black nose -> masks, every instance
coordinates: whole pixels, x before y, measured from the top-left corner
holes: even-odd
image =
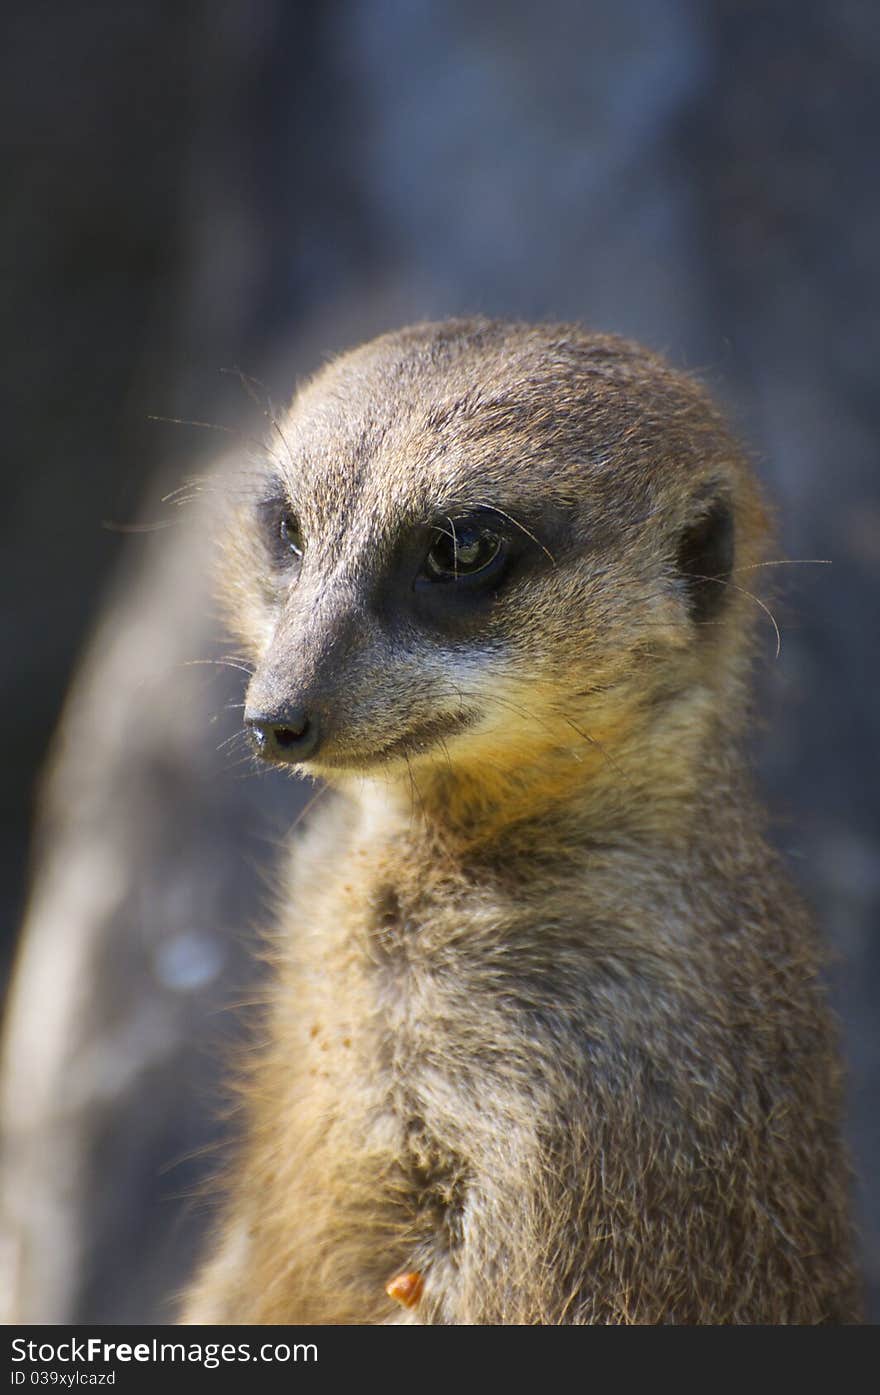
[[[245,724],[256,753],[263,758],[271,761],[296,764],[310,759],[316,752],[320,743],[320,726],[317,714],[298,707],[285,709],[275,714],[245,713]]]

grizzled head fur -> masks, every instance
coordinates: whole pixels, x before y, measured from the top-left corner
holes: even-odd
[[[228,533],[223,576],[233,622],[255,665],[244,714],[260,753],[339,783],[352,776],[416,782],[421,796],[508,811],[512,818],[569,790],[629,787],[636,808],[639,787],[656,789],[657,761],[665,766],[664,781],[685,793],[696,748],[719,742],[741,722],[750,619],[749,573],[764,548],[764,513],[751,476],[704,391],[649,352],[619,339],[590,335],[575,327],[454,320],[391,333],[330,363],[299,392],[278,433],[272,455]]]

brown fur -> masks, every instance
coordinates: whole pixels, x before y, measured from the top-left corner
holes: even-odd
[[[243,1086],[247,1123],[216,1244],[185,1303],[190,1322],[839,1323],[858,1319],[839,1122],[839,1073],[811,924],[764,839],[741,753],[760,563],[767,543],[766,515],[750,471],[700,388],[639,347],[567,326],[525,327],[478,321],[420,326],[381,338],[331,364],[300,392],[272,445],[273,460],[228,529],[223,572],[234,624],[256,667],[247,699],[254,710],[297,700],[322,713],[327,739],[307,768],[335,786],[294,850],[275,935],[272,1003]],[[480,505],[489,510],[522,558],[488,603],[440,615],[429,608],[458,593],[420,592],[412,581],[436,527]],[[703,584],[681,548],[720,498],[735,521],[735,560],[731,574]],[[303,528],[303,565],[294,575],[272,558],[262,498],[287,497]],[[410,1309],[388,1297],[386,1285],[418,1296]]]

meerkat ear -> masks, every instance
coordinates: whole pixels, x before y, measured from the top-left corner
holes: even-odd
[[[723,609],[728,597],[727,583],[733,570],[735,542],[735,527],[732,507],[726,498],[716,495],[709,499],[697,520],[686,527],[680,536],[676,559],[678,573],[686,584],[691,618],[699,624],[710,620]]]

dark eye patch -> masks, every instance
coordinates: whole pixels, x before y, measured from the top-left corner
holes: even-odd
[[[452,506],[420,524],[411,532],[403,556],[413,599],[407,614],[420,623],[460,636],[483,632],[499,598],[512,586],[542,564],[549,565],[549,552],[536,530],[545,531],[545,519],[535,519],[520,506],[505,510],[481,503],[468,506]]]
[[[704,623],[720,613],[728,599],[728,588],[726,584],[732,574],[735,551],[735,528],[732,508],[726,500],[717,498],[695,523],[688,526],[681,534],[676,557],[677,570],[687,586],[691,618],[698,623]]]

